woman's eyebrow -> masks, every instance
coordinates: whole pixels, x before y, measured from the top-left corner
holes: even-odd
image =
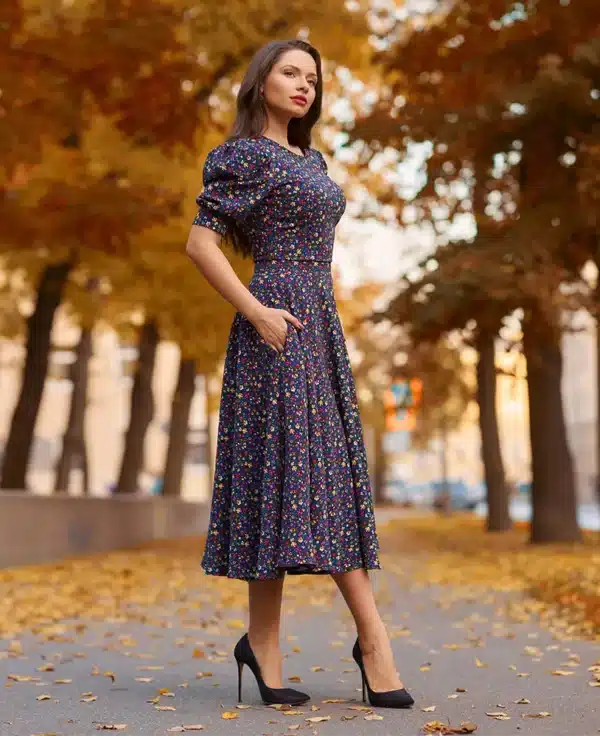
[[[288,63],[284,65],[284,69],[286,67],[290,67],[296,70],[297,71],[301,71],[300,68],[295,65]],[[309,72],[308,75],[309,76],[317,77],[318,76],[317,74],[313,72]]]

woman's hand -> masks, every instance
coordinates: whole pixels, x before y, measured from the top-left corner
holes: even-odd
[[[291,323],[298,328],[303,329],[303,324],[295,317],[287,311],[283,309],[267,307],[263,307],[256,316],[251,321],[254,326],[264,341],[271,347],[278,352],[283,352],[285,344],[288,327],[287,322]]]

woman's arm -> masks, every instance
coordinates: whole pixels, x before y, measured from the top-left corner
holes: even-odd
[[[186,252],[208,281],[219,293],[250,321],[254,322],[264,307],[241,281],[219,245],[222,235],[206,227],[193,225],[190,231],[186,245]]]
[[[241,281],[219,245],[221,234],[203,226],[192,225],[186,246],[186,252],[212,286],[241,313],[251,322],[264,341],[275,350],[280,352],[284,349],[287,331],[287,322],[290,322],[299,329],[303,329],[303,324],[286,310],[267,307],[258,300]]]

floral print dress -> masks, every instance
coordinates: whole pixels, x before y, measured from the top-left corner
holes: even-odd
[[[251,322],[237,311],[233,320],[226,349],[217,438],[215,472],[208,534],[201,565],[205,573],[244,580],[273,579],[289,574],[322,574],[343,572],[359,568],[380,569],[379,549],[365,449],[353,375],[334,296],[331,266],[335,228],[347,205],[342,189],[328,177],[326,161],[318,150],[308,148],[303,156],[264,136],[230,139],[208,153],[203,172],[204,189],[196,199],[199,209],[193,223],[225,235],[232,222],[243,229],[251,244],[255,270],[247,288],[263,305],[287,310],[305,325],[301,330],[288,322],[284,351],[276,351],[264,341]]]

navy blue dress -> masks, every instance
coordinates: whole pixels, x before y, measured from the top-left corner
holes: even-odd
[[[215,473],[208,533],[201,565],[205,573],[244,580],[273,579],[289,574],[319,574],[343,572],[358,568],[380,569],[379,550],[364,442],[353,375],[334,295],[331,265],[335,228],[347,205],[342,189],[328,177],[325,158],[311,147],[301,156],[265,136],[229,140],[209,152],[203,172],[204,189],[196,200],[200,210],[193,222],[224,235],[233,222],[242,228],[252,246],[254,269],[248,288],[263,305],[287,310],[304,324],[303,331],[288,323],[285,346],[281,354],[264,342],[250,321],[236,311],[226,349],[217,438]]]

